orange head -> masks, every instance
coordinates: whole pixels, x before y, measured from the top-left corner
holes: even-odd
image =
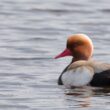
[[[70,36],[67,40],[67,48],[60,54],[55,57],[56,58],[58,58],[68,56],[73,56],[75,61],[78,60],[87,60],[92,56],[93,52],[93,45],[91,39],[87,36],[83,34],[77,34]]]

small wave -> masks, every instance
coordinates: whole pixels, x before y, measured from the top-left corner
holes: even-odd
[[[100,9],[99,11],[103,12],[104,13],[110,13],[110,9]]]
[[[48,57],[33,57],[27,58],[23,57],[15,58],[3,57],[1,57],[0,60],[50,60],[54,58]]]

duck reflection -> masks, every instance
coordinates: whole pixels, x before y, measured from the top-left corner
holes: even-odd
[[[99,88],[86,86],[86,87],[81,88],[67,89],[66,88],[65,93],[66,97],[65,95],[67,101],[70,102],[71,101],[72,102],[73,101],[75,105],[73,106],[84,108],[90,107],[94,104],[92,103],[93,99],[91,98],[96,97],[106,96],[110,95],[110,87],[106,88]],[[72,103],[71,104],[72,106]]]

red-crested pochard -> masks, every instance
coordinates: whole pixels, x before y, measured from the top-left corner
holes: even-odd
[[[104,86],[110,86],[110,64],[100,62],[91,60],[90,59],[93,53],[93,44],[91,40],[87,35],[81,34],[77,34],[70,36],[67,40],[67,46],[65,50],[60,54],[55,57],[55,58],[59,58],[67,56],[73,56],[73,58],[71,62],[64,70],[61,74],[58,80],[58,84],[61,85],[63,85],[69,88],[74,87],[80,87],[88,85],[99,87]]]

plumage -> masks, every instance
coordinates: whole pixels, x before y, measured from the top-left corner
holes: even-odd
[[[92,80],[94,73],[94,71],[92,67],[88,66],[80,66],[82,67],[78,67],[67,71],[62,75],[62,81],[65,86],[69,88],[74,87],[79,87],[83,86],[88,85],[91,80]]]
[[[59,58],[67,56],[73,56],[72,62],[67,66],[61,74],[58,80],[58,84],[61,85],[65,85],[65,86],[70,88],[73,87],[79,87],[88,85],[100,87],[103,86],[110,86],[110,64],[105,63],[97,61],[91,60],[90,59],[93,53],[93,44],[90,38],[87,36],[83,34],[77,34],[70,36],[67,41],[67,46],[65,50],[60,54],[55,57],[55,58]]]
[[[106,87],[110,86],[110,69],[103,71],[97,74],[98,73],[96,73],[90,83],[91,86],[102,87]]]
[[[110,84],[110,64],[102,63],[103,62],[92,61],[88,60],[90,61],[79,60],[81,61],[77,61],[71,64],[67,67],[66,71],[63,72],[59,79],[60,80],[59,83],[60,81],[59,85],[63,84],[67,87],[73,86],[75,87],[87,85],[96,86],[109,86]],[[82,80],[82,76],[84,76],[83,78]],[[84,80],[86,80],[85,82],[84,84]],[[71,72],[71,73],[69,72],[70,70]],[[69,84],[69,85],[66,84],[70,83]],[[67,77],[65,78],[62,77]],[[76,84],[81,84],[79,85]],[[76,74],[75,72],[76,70]],[[65,79],[65,83],[64,81]]]

